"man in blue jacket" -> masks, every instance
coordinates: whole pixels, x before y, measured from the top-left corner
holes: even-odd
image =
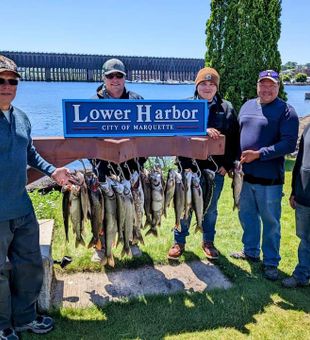
[[[293,209],[295,209],[296,227],[296,233],[300,240],[298,251],[298,259],[299,261],[292,275],[282,281],[282,285],[287,288],[294,288],[298,286],[305,286],[309,285],[310,273],[310,124],[305,127],[299,146],[299,150],[293,171],[292,182],[292,192],[290,198],[290,204]]]
[[[1,234],[0,241],[0,340],[15,340],[19,338],[16,332],[29,331],[42,334],[51,331],[54,323],[52,318],[36,314],[36,303],[41,289],[43,278],[43,269],[39,243],[39,227],[34,212],[32,204],[25,187],[27,182],[27,165],[37,169],[50,176],[60,185],[67,184],[69,177],[69,170],[65,168],[56,168],[44,160],[38,153],[33,145],[31,137],[31,126],[29,120],[24,112],[11,105],[16,95],[19,75],[16,65],[13,61],[0,55],[0,188],[0,230]]]
[[[243,251],[230,255],[235,258],[259,262],[260,254],[261,221],[263,225],[262,241],[263,263],[263,275],[270,280],[278,280],[278,266],[280,259],[280,224],[282,192],[284,180],[284,156],[295,151],[298,133],[298,117],[293,107],[278,97],[280,83],[278,73],[272,70],[261,71],[257,83],[257,98],[247,101],[241,108],[239,115],[240,134],[241,160],[243,164],[244,180],[240,198],[239,218],[243,229]]]

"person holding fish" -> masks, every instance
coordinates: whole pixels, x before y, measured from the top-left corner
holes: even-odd
[[[103,65],[103,84],[98,87],[96,93],[91,99],[100,99],[104,100],[109,99],[126,99],[139,100],[144,98],[133,91],[128,91],[125,86],[126,72],[125,66],[121,60],[114,58],[107,60]],[[98,176],[100,182],[104,182],[107,176],[114,173],[118,173],[118,165],[104,160],[90,160],[93,166],[93,170]],[[129,160],[124,164],[120,164],[121,168],[127,179],[130,177],[130,173],[136,170],[145,163],[146,159],[140,157],[137,161],[133,160]],[[102,262],[104,259],[104,254],[100,249],[94,248],[95,250],[91,260],[94,262]],[[134,257],[142,254],[137,244],[131,246],[131,251]]]
[[[298,134],[298,117],[293,107],[278,97],[280,82],[279,74],[273,70],[266,70],[259,73],[257,84],[257,98],[249,100],[241,107],[238,118],[240,126],[240,139],[241,155],[240,162],[242,166],[244,175],[239,204],[239,219],[243,229],[243,250],[232,254],[232,257],[256,262],[260,261],[261,221],[263,230],[262,235],[263,269],[264,277],[273,281],[278,279],[278,267],[280,260],[280,243],[281,233],[280,229],[281,201],[283,194],[284,172],[284,156],[295,151]]]
[[[24,112],[11,104],[15,97],[20,76],[16,65],[12,60],[1,55],[0,60],[0,165],[0,229],[1,233],[0,242],[0,339],[19,340],[18,332],[29,331],[39,334],[47,333],[53,329],[54,323],[53,319],[47,316],[37,314],[36,305],[43,281],[43,267],[39,241],[39,227],[32,204],[25,187],[27,182],[27,165],[32,167],[51,177],[61,186],[69,182],[70,174],[67,168],[56,168],[43,159],[36,150],[32,142],[30,121]]]
[[[219,91],[220,76],[214,68],[206,67],[198,72],[195,82],[196,86],[194,95],[191,99],[195,100],[199,99],[208,101],[209,115],[207,125],[207,133],[210,138],[214,139],[218,139],[221,133],[226,136],[225,154],[220,156],[214,156],[213,159],[202,160],[198,160],[195,166],[190,158],[179,157],[180,166],[184,171],[184,184],[185,196],[184,200],[178,198],[177,202],[181,202],[182,217],[180,221],[176,221],[176,226],[174,229],[174,244],[168,252],[168,259],[177,260],[182,254],[185,248],[186,238],[189,234],[192,210],[196,213],[197,225],[196,230],[202,231],[202,248],[207,258],[212,259],[218,259],[219,253],[214,245],[214,241],[216,232],[215,228],[218,214],[217,207],[219,198],[223,187],[224,177],[234,166],[234,161],[237,159],[239,150],[239,128],[236,115],[233,107],[231,103],[221,98]],[[201,171],[202,175],[200,181],[202,188],[204,198],[203,207],[201,206],[197,189],[199,184],[197,180],[195,172]]]
[[[292,275],[289,277],[282,280],[282,285],[287,288],[293,288],[307,286],[309,285],[310,273],[310,123],[305,128],[302,136],[300,142],[297,156],[293,171],[292,180],[292,192],[289,201],[291,206],[295,211],[296,229],[296,233],[300,241],[298,249],[298,263]]]

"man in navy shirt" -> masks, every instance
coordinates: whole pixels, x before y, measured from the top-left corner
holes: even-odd
[[[39,227],[34,212],[32,204],[25,187],[27,182],[27,165],[33,167],[50,176],[60,185],[66,184],[69,179],[69,170],[65,168],[56,168],[41,157],[33,145],[31,137],[31,125],[25,113],[11,104],[16,95],[19,75],[16,65],[12,60],[0,55],[0,187],[0,323],[0,339],[17,340],[19,338],[16,332],[29,331],[40,334],[50,332],[53,328],[53,319],[47,316],[37,316],[35,305],[41,289],[43,278],[43,268],[39,242]]]
[[[260,256],[261,222],[263,227],[262,240],[263,266],[263,275],[270,280],[278,280],[278,267],[280,259],[280,225],[282,192],[284,180],[284,156],[295,151],[298,134],[298,117],[293,107],[278,97],[280,83],[278,73],[272,70],[261,71],[257,83],[257,98],[247,101],[241,108],[239,115],[241,156],[240,160],[243,165],[244,179],[240,200],[239,218],[243,229],[243,251],[230,255],[235,258],[253,261],[259,261]]]

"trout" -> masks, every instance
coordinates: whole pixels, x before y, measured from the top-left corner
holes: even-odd
[[[235,161],[234,164],[234,172],[232,184],[233,194],[234,201],[233,210],[237,207],[239,211],[240,194],[242,189],[243,182],[243,178],[244,174],[242,170],[242,165],[239,161]]]

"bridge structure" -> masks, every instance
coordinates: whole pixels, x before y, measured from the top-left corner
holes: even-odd
[[[141,82],[145,81],[152,82],[190,82],[194,80],[197,73],[204,65],[204,59],[185,58],[151,57],[135,56],[101,55],[55,53],[23,52],[0,51],[0,54],[4,55],[15,61],[22,76],[22,80],[35,81],[75,81],[98,82],[102,80],[102,66],[105,61],[111,58],[117,58],[123,61],[127,70],[127,80],[137,82]]]

